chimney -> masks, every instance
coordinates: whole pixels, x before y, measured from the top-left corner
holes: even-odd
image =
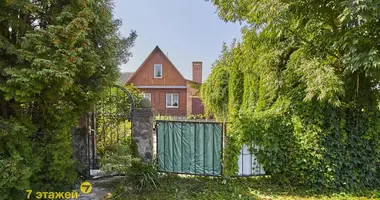
[[[192,65],[192,80],[195,82],[202,83],[202,62],[198,61],[197,62],[193,62]]]

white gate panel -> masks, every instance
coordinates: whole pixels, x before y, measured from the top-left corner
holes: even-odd
[[[262,165],[263,164],[258,163],[258,162],[254,154],[251,153],[246,145],[243,145],[241,149],[241,153],[240,153],[238,162],[239,170],[238,175],[241,176],[261,175],[265,175],[265,171]]]

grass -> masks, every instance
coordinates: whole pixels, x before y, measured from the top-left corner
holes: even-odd
[[[132,186],[128,186],[128,183],[123,183],[123,186],[117,188],[112,195],[116,199],[138,199],[142,200],[147,199],[167,200],[174,199],[184,200],[219,199],[261,199],[265,200],[269,199],[290,200],[296,199],[301,200],[328,199],[343,199],[341,200],[362,199],[380,199],[380,191],[366,191],[361,194],[329,193],[318,193],[306,189],[287,186],[280,186],[273,183],[270,178],[266,177],[238,178],[233,178],[227,179],[221,178],[199,177],[181,177],[172,175],[168,175],[160,178],[159,186],[156,190],[139,193],[133,191]]]

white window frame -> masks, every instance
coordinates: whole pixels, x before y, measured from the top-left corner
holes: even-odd
[[[150,100],[151,102],[151,93],[144,93],[143,96],[144,94],[144,98],[146,98]]]
[[[154,64],[153,69],[154,73],[153,71],[154,75],[154,78],[162,78],[163,76],[162,64]],[[156,66],[159,67],[160,67],[161,75],[160,77],[156,76]]]
[[[166,93],[166,100],[165,102],[166,108],[179,108],[179,93]],[[173,102],[174,96],[175,95],[177,95],[177,106],[169,105],[168,107],[168,101],[171,100],[169,101]]]

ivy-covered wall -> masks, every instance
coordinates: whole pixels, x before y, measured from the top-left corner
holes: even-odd
[[[349,103],[343,103],[338,107],[331,104],[327,101],[319,101],[315,99],[304,101],[305,87],[300,85],[294,89],[288,91],[280,90],[276,93],[283,93],[272,100],[265,89],[260,79],[256,79],[254,74],[246,73],[237,77],[238,72],[232,66],[224,73],[229,77],[226,81],[224,76],[214,76],[221,72],[214,68],[215,74],[208,79],[202,89],[205,106],[211,112],[222,111],[215,116],[223,117],[228,112],[227,118],[220,118],[231,122],[228,132],[228,142],[225,159],[226,172],[231,175],[238,171],[237,161],[241,144],[254,144],[260,146],[261,150],[255,152],[258,159],[264,166],[265,170],[276,180],[282,183],[292,183],[306,185],[320,189],[347,189],[372,188],[380,186],[380,125],[380,114],[376,100],[365,104]],[[216,88],[222,80],[227,82],[226,86],[211,90],[211,88]],[[228,103],[219,103],[228,99]],[[221,99],[212,99],[219,96]]]
[[[201,87],[201,96],[207,112],[220,119],[231,123],[227,132],[228,142],[225,157],[226,172],[231,175],[236,173],[240,144],[251,144],[261,146],[260,150],[252,149],[268,173],[279,183],[286,184],[305,185],[318,190],[357,190],[380,187],[380,129],[379,92],[378,85],[380,78],[378,69],[380,59],[378,39],[368,35],[377,35],[380,30],[375,22],[377,18],[373,10],[380,9],[379,5],[361,1],[348,5],[346,1],[323,2],[295,1],[273,1],[219,0],[212,1],[217,8],[220,17],[227,21],[243,21],[247,24],[242,30],[242,40],[228,46],[224,43],[221,55],[214,64],[211,75]],[[361,10],[364,6],[369,10]]]

